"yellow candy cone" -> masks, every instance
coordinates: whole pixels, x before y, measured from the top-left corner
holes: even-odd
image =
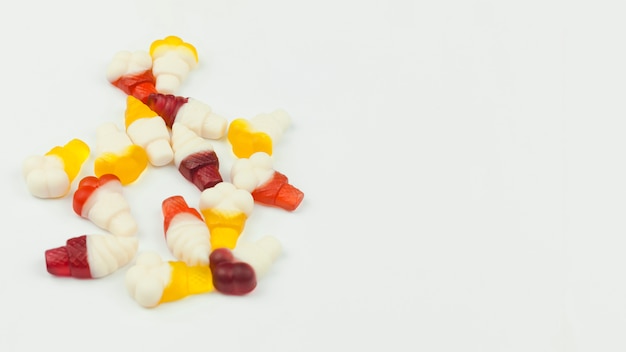
[[[223,248],[234,249],[243,230],[248,216],[242,212],[232,212],[216,209],[205,209],[201,211],[210,232],[211,249]]]
[[[159,303],[176,301],[191,295],[206,293],[210,292],[214,290],[212,279],[212,274],[208,266],[189,266],[183,262],[168,262],[172,270],[170,282],[164,290]]]
[[[130,126],[136,121],[140,119],[147,118],[160,117],[157,113],[152,110],[138,99],[134,97],[129,95],[127,98],[127,107],[125,111],[125,124],[126,130]]]
[[[54,155],[62,159],[65,173],[66,173],[70,182],[71,183],[79,173],[82,166],[89,156],[90,152],[89,146],[81,140],[77,139],[73,139],[63,146],[57,146],[53,148],[47,153],[44,155]]]

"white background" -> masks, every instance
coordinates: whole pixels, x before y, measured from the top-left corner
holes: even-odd
[[[2,112],[2,195],[3,227],[0,263],[0,351],[62,350],[67,351],[328,351],[370,349],[374,351],[626,351],[626,224],[625,120],[626,64],[624,7],[620,1],[248,1],[122,1],[92,2],[59,0],[13,2],[0,11]],[[255,291],[241,298],[210,293],[144,310],[128,295],[123,284],[126,267],[106,278],[89,281],[54,277],[45,272],[44,250],[62,245],[70,237],[102,231],[72,212],[71,197],[43,201],[28,194],[20,171],[23,159],[79,137],[94,147],[96,126],[112,120],[122,126],[126,96],[105,79],[106,66],[119,50],[148,50],[151,42],[175,34],[196,47],[200,62],[181,87],[179,95],[195,97],[230,119],[285,108],[294,120],[275,149],[275,166],[306,194],[303,203],[294,213],[256,206],[242,236],[253,239],[269,233],[280,239],[285,250]],[[150,168],[124,191],[139,224],[140,251],[153,250],[172,260],[163,241],[161,200],[180,193],[193,205],[200,193],[172,167]],[[232,160],[226,141],[216,142],[224,176]],[[93,154],[80,175],[91,175]]]

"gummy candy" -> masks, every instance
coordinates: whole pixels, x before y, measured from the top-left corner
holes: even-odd
[[[203,138],[212,139],[216,140],[222,138],[226,133],[228,122],[224,117],[214,113],[210,106],[192,98],[176,96],[171,94],[166,94],[154,93],[149,96],[146,103],[150,109],[154,111],[163,118],[167,126],[171,128],[175,121],[184,125]]]
[[[178,111],[181,107],[189,101],[189,98],[185,97],[177,96],[169,94],[168,95],[155,93],[150,95],[147,100],[146,104],[149,108],[157,113],[165,122],[167,127],[172,128],[173,124],[176,119]]]
[[[107,235],[83,235],[68,239],[65,246],[50,249],[45,251],[45,258],[47,271],[54,276],[62,276],[89,279],[94,279],[104,277],[109,275],[121,268],[130,262],[136,253],[138,246],[138,242],[136,238],[132,237],[122,237]]]
[[[278,109],[270,113],[259,114],[248,120],[243,118],[234,119],[230,124],[228,128],[227,138],[231,145],[233,153],[239,158],[246,158],[259,151],[272,155],[274,145],[280,138],[291,123],[291,118],[283,109]]]
[[[218,292],[231,295],[243,295],[253,291],[257,284],[257,281],[254,269],[247,263],[236,260],[228,248],[219,248],[212,251],[210,258],[210,267],[213,278],[213,285]]]
[[[76,214],[84,218],[91,220],[95,225],[108,231],[114,235],[127,236],[132,236],[136,234],[137,230],[137,224],[130,211],[130,207],[122,193],[123,187],[117,175],[107,174],[100,177],[91,176],[87,176],[81,179],[73,196],[73,208]]]
[[[168,36],[163,39],[155,40],[150,47],[150,54],[153,60],[152,67],[152,72],[156,80],[156,90],[161,93],[172,94],[176,92],[190,71],[196,67],[198,62],[198,55],[194,46],[185,42],[180,38],[176,36]]]
[[[152,43],[149,51],[119,51],[107,67],[106,80],[126,94],[125,128],[121,130],[113,123],[104,123],[97,129],[96,154],[93,176],[84,177],[79,183],[73,197],[73,211],[113,235],[84,235],[68,239],[64,246],[45,250],[46,269],[51,275],[90,279],[107,276],[129,263],[138,251],[137,225],[122,191],[124,186],[136,181],[149,165],[163,166],[173,162],[183,176],[201,190],[198,209],[191,208],[181,195],[169,196],[162,203],[164,238],[176,261],[166,261],[154,252],[143,253],[126,273],[125,285],[132,298],[142,306],[148,308],[194,295],[215,291],[232,295],[245,295],[257,288],[257,281],[265,275],[281,253],[282,248],[276,237],[266,236],[254,243],[239,239],[256,202],[294,211],[303,200],[304,194],[290,183],[286,176],[273,169],[271,157],[277,142],[291,123],[291,118],[284,110],[278,109],[270,113],[259,114],[248,120],[239,117],[229,125],[227,119],[215,113],[210,106],[192,98],[174,95],[188,75],[198,65],[198,53],[192,45],[175,36],[168,36]],[[63,146],[55,147],[42,157],[31,157],[24,162],[23,171],[30,193],[42,198],[60,197],[69,193],[72,181],[77,177],[90,152],[89,147],[76,138]],[[229,142],[237,159],[231,170],[231,183],[224,181],[219,171],[220,161],[208,139],[218,140],[224,138]]]
[[[297,188],[290,184],[287,177],[273,168],[273,164],[272,157],[264,152],[256,152],[248,158],[240,158],[235,161],[231,168],[231,178],[232,182],[237,188],[244,189],[250,192],[256,202],[266,205],[275,206],[290,211],[295,210],[303,200],[304,193]]]
[[[94,172],[97,177],[107,174],[112,174],[117,175],[123,185],[127,185],[135,181],[144,171],[149,163],[146,151],[140,146],[133,143],[125,131],[121,130],[112,122],[105,122],[98,127],[96,136],[97,140],[97,156],[94,162]]]
[[[213,250],[224,247],[231,249],[235,248],[239,237],[243,230],[249,215],[253,209],[254,201],[251,194],[247,190],[237,189],[232,183],[222,182],[201,192],[199,203],[199,208],[210,231],[210,236],[211,246]]]
[[[213,282],[216,290],[222,293],[234,295],[242,295],[250,292],[257,286],[257,280],[261,279],[265,275],[282,251],[282,247],[276,238],[272,236],[266,236],[254,242],[240,241],[234,249],[220,248],[213,250],[210,256],[210,266],[213,276]]]
[[[114,86],[118,88],[128,95],[131,95],[145,103],[149,95],[157,92],[155,85],[155,78],[152,72],[152,57],[148,52],[139,50],[134,52],[126,51],[121,51],[115,54],[112,60],[108,65],[106,75],[108,81]]]
[[[171,142],[170,132],[163,119],[159,117],[157,113],[149,109],[147,105],[131,95],[127,95],[127,107],[125,113],[125,120],[126,132],[132,142],[137,145],[142,147],[146,152],[150,163],[155,166],[162,166],[170,163],[174,158]]]
[[[219,160],[211,143],[196,134],[185,126],[176,122],[172,128],[172,147],[174,151],[174,162],[181,174],[201,191],[214,186],[223,181],[222,177],[219,171]]]
[[[166,198],[162,203],[162,211],[164,218],[164,229],[167,246],[173,254],[175,258],[191,266],[196,265],[208,265],[209,261],[209,256],[211,252],[210,235],[209,231],[200,213],[196,209],[189,207],[183,196],[178,195]]]
[[[209,266],[204,265],[190,266],[181,261],[165,261],[155,252],[144,252],[137,257],[135,264],[126,273],[125,281],[128,292],[137,303],[146,308],[153,308],[162,303],[177,301],[188,296],[211,292],[215,290],[212,281],[212,274]]]
[[[282,252],[282,246],[276,237],[268,235],[266,235],[255,241],[239,241],[236,247],[231,250],[235,258],[251,265],[254,269],[258,279],[263,278],[275,262]]]
[[[90,153],[90,148],[86,143],[79,139],[73,139],[62,146],[56,146],[42,156],[31,156],[25,159],[22,169],[23,173],[29,192],[35,196],[41,198],[61,198],[69,193],[71,184],[81,170],[82,166],[88,158]]]

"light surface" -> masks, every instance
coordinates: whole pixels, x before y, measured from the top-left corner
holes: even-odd
[[[53,1],[14,2],[0,14],[2,87],[2,203],[4,227],[0,263],[0,351],[62,350],[67,351],[358,351],[624,351],[626,322],[626,137],[626,62],[624,8],[621,2],[511,1],[92,1]],[[252,294],[241,298],[208,293],[146,310],[131,299],[123,286],[125,269],[95,281],[53,277],[45,271],[44,250],[62,245],[68,237],[104,232],[72,212],[71,196],[56,200],[38,200],[28,193],[21,174],[22,160],[78,137],[94,147],[96,126],[112,120],[122,126],[126,96],[104,78],[108,62],[118,50],[148,50],[151,42],[169,35],[179,36],[196,47],[200,62],[180,88],[179,95],[197,98],[230,119],[284,108],[294,121],[275,148],[275,166],[306,194],[303,203],[294,213],[256,206],[242,236],[252,240],[268,233],[280,239],[285,251]],[[139,251],[152,250],[171,260],[163,236],[160,203],[168,196],[180,194],[195,206],[200,193],[171,166],[149,169],[124,191],[139,225]],[[232,161],[226,141],[215,144],[226,178]],[[93,154],[80,176],[92,174]]]

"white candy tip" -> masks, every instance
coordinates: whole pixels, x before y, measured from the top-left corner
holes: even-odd
[[[158,140],[146,146],[146,151],[148,155],[150,163],[155,166],[163,166],[168,164],[174,159],[174,154],[171,146],[169,142],[165,140]]]
[[[212,139],[216,140],[221,138],[225,135],[228,126],[228,122],[226,118],[220,115],[215,114],[211,113],[207,119],[204,122],[202,129],[202,136],[205,138]]]
[[[276,260],[279,257],[283,250],[282,245],[276,237],[268,235],[258,240],[257,243],[272,259],[272,261]]]
[[[70,188],[70,182],[66,173],[61,169],[56,170],[34,170],[29,173],[26,179],[27,188],[31,194],[39,198],[58,198],[62,197],[68,193]]]
[[[158,77],[155,87],[157,91],[163,94],[175,94],[181,85],[181,81],[174,75],[163,74]]]

